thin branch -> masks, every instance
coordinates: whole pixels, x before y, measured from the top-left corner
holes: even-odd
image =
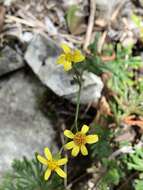
[[[95,14],[96,8],[96,0],[90,0],[90,14],[89,18],[88,25],[86,33],[85,41],[83,49],[86,50],[87,50],[87,48],[90,43],[93,29],[94,25]]]
[[[107,31],[104,31],[101,37],[98,42],[97,49],[98,53],[101,53],[103,45],[105,41],[107,35]]]

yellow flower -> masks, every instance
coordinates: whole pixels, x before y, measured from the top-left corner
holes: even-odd
[[[64,70],[67,71],[71,70],[72,68],[72,63],[75,63],[82,62],[85,58],[81,53],[80,51],[76,49],[76,50],[71,49],[68,45],[64,44],[61,45],[61,46],[64,52],[64,53],[59,56],[57,62],[58,64],[62,64],[64,66]]]
[[[37,156],[38,161],[44,165],[48,166],[47,167],[47,168],[44,175],[44,179],[47,180],[48,180],[53,170],[54,171],[61,177],[64,178],[68,177],[67,176],[67,174],[58,166],[61,166],[67,163],[68,159],[67,161],[67,158],[63,158],[58,160],[57,159],[53,159],[53,157],[49,149],[47,147],[44,149],[45,157],[47,158],[45,158],[40,155]]]
[[[86,156],[87,154],[88,156],[88,151],[85,145],[86,143],[89,144],[96,143],[98,140],[98,135],[94,134],[96,135],[87,135],[85,134],[89,131],[89,127],[87,125],[83,125],[81,131],[80,131],[75,134],[74,134],[69,130],[65,130],[64,133],[65,136],[71,139],[73,139],[73,141],[69,142],[65,145],[65,148],[69,150],[72,149],[72,153],[71,153],[73,157],[77,156],[80,151],[81,151],[82,155]]]

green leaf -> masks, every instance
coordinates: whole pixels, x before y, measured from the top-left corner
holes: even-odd
[[[102,190],[113,189],[113,187],[117,186],[119,183],[121,179],[122,178],[124,177],[124,173],[121,167],[120,162],[118,162],[115,160],[109,160],[106,158],[105,157],[102,161],[102,167],[103,165],[106,169],[106,172],[103,176],[99,182],[98,189]]]
[[[137,27],[141,27],[141,25],[142,21],[140,17],[134,14],[132,14],[131,18],[134,23],[135,23]]]
[[[130,153],[128,158],[127,159],[127,163],[126,161],[129,170],[133,169],[140,172],[143,172],[143,148],[135,148],[135,152],[131,154]]]
[[[134,186],[135,190],[143,190],[143,179],[139,179],[141,180],[135,180]]]
[[[120,180],[120,176],[119,171],[115,168],[113,168],[109,170],[104,179],[106,182],[106,183],[111,184],[118,185],[118,184]]]
[[[75,33],[78,28],[78,26],[81,22],[81,20],[82,18],[76,14],[80,9],[79,8],[77,5],[72,5],[68,10],[66,16],[67,23],[70,31],[71,33]]]
[[[108,128],[104,128],[100,126],[92,126],[95,128],[95,132],[99,137],[99,141],[91,146],[92,153],[92,157],[96,157],[95,156],[100,160],[103,158],[105,158],[111,154],[112,150],[109,139],[110,139],[111,134],[112,134],[110,130]]]

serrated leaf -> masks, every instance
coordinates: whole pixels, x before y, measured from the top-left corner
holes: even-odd
[[[46,183],[43,177],[43,175],[44,171],[42,169],[40,165],[39,167],[39,163],[36,159],[34,160],[29,160],[26,158],[25,157],[22,161],[18,160],[14,160],[14,162],[12,166],[13,168],[13,170],[9,175],[5,175],[5,176],[1,185],[0,183],[0,190],[26,190],[24,189],[31,190],[48,190],[46,189],[55,190],[64,190],[63,184],[61,179],[57,176],[56,175],[52,175],[51,180],[47,182]]]

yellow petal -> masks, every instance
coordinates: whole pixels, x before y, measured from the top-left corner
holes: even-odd
[[[74,146],[73,150],[72,148],[72,153],[71,153],[73,157],[76,157],[78,155],[79,151],[80,150],[78,146]]]
[[[85,134],[89,131],[89,127],[87,125],[83,125],[81,131],[81,132]]]
[[[57,59],[57,63],[60,64],[64,64],[66,60],[65,54],[61,54]]]
[[[99,140],[98,135],[89,135],[87,136],[86,137],[86,142],[89,144],[95,143]]]
[[[69,150],[73,148],[75,146],[74,141],[72,141],[68,143],[65,145],[65,147],[68,151]]]
[[[81,147],[81,151],[82,155],[86,156],[87,154],[88,156],[88,151],[85,145],[82,145]]]
[[[67,176],[67,175],[62,169],[58,167],[59,168],[55,168],[57,169],[55,170],[58,175],[63,178],[66,178]]]
[[[72,63],[68,61],[67,60],[64,64],[64,70],[67,71],[71,70],[72,68]]]
[[[43,157],[39,155],[38,154],[37,158],[39,162],[45,165],[47,165],[47,160]]]
[[[64,133],[65,136],[71,139],[75,138],[74,137],[74,134],[69,130],[65,130]]]
[[[72,61],[76,63],[78,62],[82,62],[85,58],[85,56],[83,56],[81,52],[79,50],[75,50],[74,52],[73,59]]]
[[[61,46],[64,52],[65,54],[66,52],[66,54],[71,52],[71,48],[66,44],[62,43]]]
[[[57,163],[59,166],[62,165],[66,164],[68,161],[68,159],[66,158],[64,158],[59,160],[58,159]]]
[[[48,147],[47,146],[44,150],[45,155],[48,160],[52,160],[52,155]]]
[[[49,169],[47,169],[44,175],[44,179],[47,180],[48,180],[51,174],[51,170]]]

